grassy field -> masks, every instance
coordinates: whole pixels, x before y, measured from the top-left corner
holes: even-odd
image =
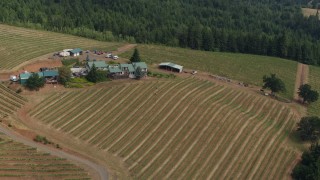
[[[1,83],[0,84],[0,118],[4,118],[10,115],[20,108],[25,104],[26,100],[26,99],[18,94],[11,90]]]
[[[284,80],[287,90],[288,91],[282,95],[287,98],[292,98],[294,93],[294,87],[296,76],[297,66],[296,62],[278,58],[261,56],[242,54],[228,53],[210,52],[198,51],[180,48],[174,48],[162,46],[146,45],[139,45],[138,48],[142,59],[151,64],[169,61],[182,65],[186,68],[199,70],[231,78],[231,79],[238,80],[259,86],[262,86],[262,77],[271,73],[277,74],[280,78]],[[123,56],[128,57],[132,56],[132,51],[124,53]]]
[[[315,16],[317,13],[317,9],[306,8],[302,8],[302,12],[305,17],[308,17],[312,15]]]
[[[309,83],[312,87],[313,88],[319,92],[320,92],[320,67],[313,66],[309,66]],[[319,100],[316,102],[311,104],[308,108],[308,114],[311,115],[320,116],[320,100]]]
[[[109,51],[114,50],[121,45],[120,43],[102,42],[79,37],[44,31],[33,30],[5,25],[0,24],[0,39],[1,43],[0,48],[0,70],[8,70],[13,68],[24,62],[40,56],[62,50],[68,48],[74,48],[79,47],[85,49],[94,49],[107,50]]]
[[[20,179],[90,179],[89,173],[65,159],[56,157],[51,155],[47,153],[41,152],[36,149],[14,141],[9,138],[4,134],[0,134],[0,179],[7,179],[11,178]]]
[[[192,78],[163,81],[156,81],[113,86],[108,88],[99,88],[83,90],[77,90],[53,94],[41,103],[36,105],[30,113],[30,116],[62,132],[67,133],[82,141],[105,150],[122,159],[133,177],[139,179],[288,179],[290,175],[290,166],[297,157],[297,153],[287,143],[288,136],[296,124],[296,115],[288,108],[277,102],[260,95],[253,94],[204,81]]]

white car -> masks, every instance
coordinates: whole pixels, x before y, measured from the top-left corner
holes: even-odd
[[[112,57],[112,59],[117,60],[119,57],[116,55]]]
[[[111,53],[107,53],[105,57],[108,58],[112,58],[112,54]]]

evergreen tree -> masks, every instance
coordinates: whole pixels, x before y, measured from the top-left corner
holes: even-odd
[[[94,63],[93,64],[87,76],[86,77],[87,80],[94,83],[98,82],[97,71],[97,69]]]
[[[131,62],[141,62],[141,60],[138,49],[136,48],[135,47],[134,52],[131,58],[130,59]]]
[[[140,79],[145,76],[145,75],[144,71],[143,73],[141,68],[139,65],[136,69],[135,74],[136,78],[139,79]]]
[[[42,87],[45,85],[45,81],[44,77],[40,77],[37,73],[33,73],[26,82],[26,87],[31,90],[37,90],[37,91]]]
[[[59,74],[59,78],[58,79],[60,83],[64,85],[70,80],[71,76],[71,72],[70,68],[67,67],[67,66],[63,66],[58,69]]]

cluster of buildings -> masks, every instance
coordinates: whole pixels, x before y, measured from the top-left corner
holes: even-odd
[[[147,75],[148,69],[148,68],[145,62],[134,62],[131,64],[106,64],[105,61],[88,61],[86,64],[86,69],[89,73],[90,70],[93,66],[94,65],[97,69],[102,70],[107,72],[108,77],[115,79],[132,78],[136,78],[137,67],[138,68],[139,66],[141,68],[141,72]]]
[[[47,84],[48,83],[56,83],[58,82],[58,78],[59,74],[57,70],[43,70],[45,71],[35,72],[37,73],[39,77],[44,77],[44,78]],[[29,78],[33,73],[28,72],[24,72],[19,75],[19,79],[18,79],[20,83],[20,84],[25,85],[27,81]]]

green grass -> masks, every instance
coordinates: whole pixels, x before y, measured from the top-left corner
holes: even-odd
[[[5,70],[12,69],[20,64],[24,62],[38,57],[46,54],[55,52],[60,51],[67,48],[74,48],[78,47],[84,49],[97,49],[107,51],[111,51],[117,49],[117,47],[121,46],[121,43],[111,42],[103,42],[74,36],[51,32],[35,30],[28,29],[0,24],[0,39],[1,43],[0,48],[0,70]]]
[[[294,88],[297,66],[297,62],[292,61],[279,58],[262,56],[244,54],[197,51],[188,49],[167,47],[163,46],[147,45],[139,45],[138,48],[142,59],[149,64],[156,64],[168,61],[182,65],[186,68],[203,71],[231,78],[231,79],[238,80],[254,85],[261,86],[262,84],[262,77],[271,73],[277,74],[285,83],[287,90],[288,91],[282,95],[287,98],[292,98],[294,93]],[[125,53],[122,56],[129,58],[132,54],[133,50]]]
[[[318,90],[316,91],[320,92],[320,67],[313,66],[309,66],[309,83],[313,89]],[[313,103],[308,106],[308,115],[311,115],[320,116],[320,100],[317,101]]]

